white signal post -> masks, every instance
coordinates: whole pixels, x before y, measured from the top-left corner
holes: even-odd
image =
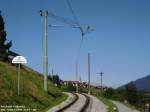
[[[26,58],[22,56],[17,56],[13,58],[12,63],[14,64],[18,64],[18,76],[17,74],[18,78],[18,85],[17,83],[18,87],[17,85],[18,90],[17,88],[18,97],[20,94],[20,64],[26,64],[27,62]]]

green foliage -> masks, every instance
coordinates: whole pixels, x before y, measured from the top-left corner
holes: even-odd
[[[69,91],[75,91],[76,90],[75,85],[74,87],[72,83],[68,83],[68,85],[67,86]]]
[[[52,82],[55,84],[60,85],[60,79],[58,75],[53,75],[52,78]]]
[[[109,112],[119,112],[117,106],[110,100],[106,98],[102,97],[97,97],[108,107],[107,110]],[[115,109],[114,110],[114,108],[115,108]]]
[[[3,19],[1,15],[1,10],[0,13],[0,29],[4,29],[4,23]]]
[[[112,95],[112,99],[120,101],[124,101],[126,98],[126,94],[125,90],[117,89],[114,91],[113,97]]]
[[[125,87],[127,88],[122,89],[118,89],[108,88],[103,90],[103,91],[102,93],[100,89],[92,88],[91,89],[91,94],[96,96],[99,97],[101,96],[104,100],[104,98],[108,100],[108,99],[115,100],[119,101],[123,103],[130,108],[134,109],[138,108],[136,109],[143,110],[141,109],[145,108],[145,104],[148,102],[150,102],[150,93],[142,91],[137,91],[135,86],[134,83],[130,83]],[[85,93],[87,89],[82,88],[84,91]]]
[[[6,35],[7,35],[5,31],[3,30],[5,30],[4,27],[4,21],[2,15],[0,13],[0,44],[1,46],[4,45],[4,44],[6,40]]]
[[[7,43],[4,41],[8,40],[6,38],[7,34],[5,30],[4,23],[5,25],[3,18],[1,14],[0,15],[0,60],[4,61],[7,60],[8,54],[8,52],[10,48],[12,45],[12,41],[11,41]]]
[[[69,83],[65,85],[61,85],[61,89],[64,91],[73,92],[71,91],[76,91],[76,87],[70,82]]]
[[[126,94],[126,98],[128,102],[132,104],[136,104],[138,96],[137,98],[137,90],[135,84],[131,82],[132,83],[127,84],[125,88]]]
[[[103,96],[107,98],[112,99],[112,98],[114,94],[114,89],[113,88],[109,88],[107,89],[103,92]]]
[[[88,93],[88,88],[84,88],[79,86],[78,89],[79,92]]]

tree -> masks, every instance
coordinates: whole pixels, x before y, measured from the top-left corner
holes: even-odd
[[[131,82],[125,86],[126,97],[129,103],[134,104],[135,105],[137,101],[138,97],[137,99],[137,92],[136,85],[132,82]]]
[[[70,81],[67,86],[68,91],[75,91],[76,89],[74,85],[73,87],[73,85]]]
[[[1,10],[0,12],[0,45],[3,46],[4,46],[4,44],[7,39],[6,38],[7,34],[6,34],[4,25],[5,25],[3,18],[1,14]]]
[[[113,88],[109,88],[105,90],[103,94],[105,97],[111,99],[113,97],[114,93],[114,89]]]
[[[51,82],[52,80],[52,75],[48,75],[48,78]]]
[[[12,41],[11,41],[7,43],[4,41],[8,40],[6,39],[7,33],[6,33],[4,25],[5,25],[3,18],[1,14],[1,10],[0,13],[0,60],[4,60],[7,59],[9,50],[12,45]]]
[[[52,77],[52,81],[53,83],[58,85],[59,87],[60,83],[60,80],[58,75],[53,75]]]

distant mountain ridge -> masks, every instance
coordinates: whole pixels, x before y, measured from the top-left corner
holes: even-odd
[[[142,78],[140,78],[132,82],[136,85],[136,86],[138,90],[146,91],[150,91],[150,74]],[[119,89],[123,89],[125,86],[126,85],[128,84],[126,84],[124,85],[120,87],[119,88]]]

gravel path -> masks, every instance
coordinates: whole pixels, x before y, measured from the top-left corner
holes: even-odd
[[[107,112],[106,107],[100,100],[95,97],[91,95],[87,95],[90,97],[90,103],[89,108],[85,111],[88,112]]]
[[[129,108],[123,104],[119,102],[115,101],[111,101],[118,107],[119,112],[140,112],[136,110],[133,110]]]
[[[81,108],[82,106],[83,108],[83,104],[84,105],[86,100],[85,96],[81,94],[76,94],[80,97],[79,98],[75,104],[74,104],[69,108],[64,111],[65,112],[78,112]]]

